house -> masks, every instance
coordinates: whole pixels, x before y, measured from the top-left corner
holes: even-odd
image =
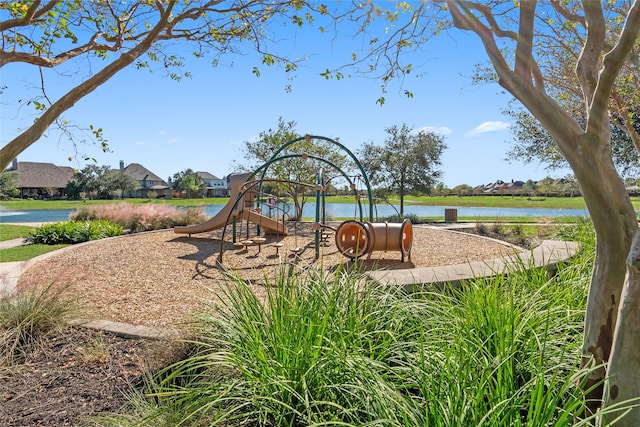
[[[206,183],[207,192],[206,193],[206,197],[229,197],[229,192],[226,181],[225,179],[221,179],[213,175],[208,172],[199,171],[195,173]]]
[[[125,193],[125,197],[140,197],[144,198],[149,197],[164,197],[168,194],[169,186],[166,181],[163,180],[155,174],[140,164],[136,163],[131,163],[125,167],[124,161],[120,160],[119,169],[115,171],[132,176],[138,183],[138,187],[134,192]]]
[[[15,158],[10,166],[5,172],[16,172],[18,176],[20,197],[25,198],[42,199],[61,198],[65,196],[65,188],[67,184],[74,176],[74,169],[70,167],[58,166],[51,163],[25,162],[19,162]]]

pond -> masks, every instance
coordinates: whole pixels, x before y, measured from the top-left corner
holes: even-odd
[[[458,216],[467,218],[480,217],[498,218],[503,217],[551,217],[574,216],[588,216],[588,211],[580,209],[513,208],[460,207],[450,206],[434,206],[410,205],[405,207],[405,214],[411,214],[420,217],[444,217],[444,210],[451,208],[458,210]],[[24,210],[20,211],[10,210],[0,206],[0,222],[51,222],[67,220],[74,209],[44,210]],[[326,215],[328,219],[335,218],[350,218],[359,219],[359,213],[356,204],[349,204],[327,203],[326,208]],[[397,207],[386,205],[376,205],[374,212],[374,218],[387,217],[396,214]],[[306,203],[303,212],[303,218],[315,218],[315,203]],[[205,207],[208,216],[214,216],[222,209],[224,205],[209,205]],[[368,205],[363,204],[363,219],[368,220]],[[265,207],[263,211],[267,214],[268,208]]]

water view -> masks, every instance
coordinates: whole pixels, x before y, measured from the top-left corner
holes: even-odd
[[[495,218],[515,216],[524,217],[550,217],[573,216],[588,216],[588,211],[579,209],[514,208],[500,208],[410,205],[405,207],[405,214],[415,215],[419,217],[444,217],[444,210],[451,208],[458,210],[458,217],[484,217]],[[0,222],[51,222],[67,220],[74,209],[44,210],[11,210],[0,206]],[[339,219],[359,219],[359,211],[356,204],[349,204],[327,203],[326,208],[326,215],[328,219],[334,218]],[[382,218],[396,214],[398,207],[387,205],[375,205],[374,210],[374,218]],[[306,203],[302,214],[306,218],[314,218],[316,209],[315,203]],[[209,205],[205,207],[208,216],[214,216],[222,209],[224,205]],[[364,219],[368,220],[368,204],[362,205]],[[263,211],[267,214],[269,209],[265,207]],[[289,207],[289,211],[293,211],[293,207]]]

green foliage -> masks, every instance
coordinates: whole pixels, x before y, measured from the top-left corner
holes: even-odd
[[[64,319],[78,312],[78,307],[70,300],[63,296],[63,289],[53,289],[49,286],[41,287],[36,286],[21,292],[0,297],[0,361],[10,364],[21,358],[27,350],[37,343],[39,337],[56,328],[62,327]]]
[[[409,219],[412,224],[420,224],[426,222],[422,220],[416,215],[414,214],[407,214],[403,215],[395,214],[382,218],[382,222],[383,221],[391,223],[400,223],[406,219]]]
[[[19,185],[19,180],[16,172],[0,172],[0,194],[13,195],[14,190],[16,190]]]
[[[590,371],[578,369],[584,312],[594,251],[593,241],[586,239],[580,256],[553,274],[524,264],[504,276],[474,279],[458,286],[406,295],[396,287],[370,286],[359,274],[340,271],[330,275],[312,272],[303,277],[282,274],[266,287],[267,296],[264,302],[241,280],[233,278],[225,296],[199,319],[199,338],[192,343],[199,349],[185,360],[165,370],[147,384],[146,398],[138,394],[132,404],[136,411],[121,417],[137,425],[250,425],[279,426],[317,425],[454,426],[549,426],[588,425],[593,419],[579,420],[585,404],[583,385]],[[576,236],[587,234],[588,223],[564,228],[561,233]]]
[[[25,240],[29,243],[53,245],[60,244],[74,244],[109,237],[117,236],[122,234],[122,227],[107,220],[81,221],[70,220],[72,221],[58,222],[50,224],[45,224],[37,228],[30,233]]]
[[[188,197],[193,197],[194,193],[201,197],[202,197],[207,187],[206,183],[196,172],[191,169],[186,169],[173,175],[173,188],[182,191],[187,191]]]
[[[107,165],[99,166],[93,164],[89,164],[76,174],[73,179],[66,186],[65,191],[69,198],[74,199],[82,198],[111,199],[115,190],[120,190],[123,192],[126,190],[132,190],[136,188],[137,182],[129,176],[112,171],[111,167]]]
[[[295,213],[291,219],[300,219],[309,187],[295,183],[316,184],[318,172],[321,168],[327,170],[326,175],[337,176],[341,175],[329,164],[311,157],[300,157],[304,154],[326,160],[340,168],[344,171],[348,171],[353,165],[348,161],[346,153],[340,151],[337,146],[327,141],[318,139],[302,139],[280,151],[278,155],[281,159],[270,164],[267,169],[262,168],[261,172],[265,174],[265,178],[291,181],[293,184],[266,184],[269,193],[291,197],[295,208]],[[286,123],[282,117],[278,120],[278,127],[261,133],[256,141],[244,141],[244,157],[249,165],[237,165],[236,169],[254,171],[262,167],[271,159],[275,152],[281,149],[285,144],[302,136],[295,129],[296,123],[292,121]],[[336,181],[331,182],[337,186]]]
[[[404,199],[409,194],[430,194],[432,189],[442,172],[436,168],[441,164],[441,157],[445,148],[444,137],[433,132],[421,131],[414,133],[413,128],[404,124],[400,126],[395,125],[385,129],[388,135],[383,146],[379,146],[372,143],[365,143],[358,153],[360,160],[368,175],[370,182],[374,185],[386,188],[390,192],[397,194],[400,199],[400,214],[404,214]]]

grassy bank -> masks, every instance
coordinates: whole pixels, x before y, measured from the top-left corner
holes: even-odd
[[[414,205],[435,206],[515,208],[581,209],[587,209],[583,197],[558,197],[536,198],[504,196],[470,196],[466,197],[448,196],[420,196],[405,198],[405,206]],[[0,202],[0,207],[15,210],[77,209],[82,207],[94,205],[107,205],[125,202],[136,205],[155,204],[185,207],[212,205],[223,205],[229,202],[229,198],[172,199],[171,200],[134,198],[121,200],[96,200],[78,201],[56,200],[45,201],[41,200],[30,200],[14,199]],[[332,196],[326,198],[326,203],[355,204],[354,196]],[[635,208],[640,210],[640,197],[632,197],[631,201]],[[399,205],[399,199],[392,198],[385,202],[376,202],[380,204],[388,204]],[[308,197],[307,202],[315,202],[315,197]],[[364,199],[362,203],[367,203]]]
[[[69,209],[79,209],[83,207],[99,205],[110,205],[114,204],[127,203],[135,205],[144,205],[153,204],[186,207],[210,205],[223,205],[228,202],[229,198],[209,198],[187,199],[173,199],[169,200],[159,199],[130,198],[121,200],[88,200],[84,201],[76,200],[32,200],[14,199],[0,202],[0,207],[13,210],[46,210]]]

